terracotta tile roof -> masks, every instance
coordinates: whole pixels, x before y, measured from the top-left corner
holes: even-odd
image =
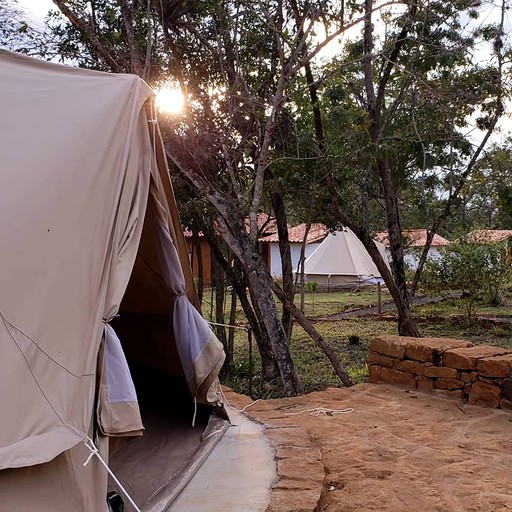
[[[259,212],[257,216],[257,220],[258,228],[261,228],[260,229],[266,225],[264,224],[270,225],[268,224],[275,225],[275,219],[267,214],[262,212]]]
[[[471,243],[482,244],[488,244],[497,243],[506,240],[512,236],[512,230],[497,230],[483,229],[481,230],[475,230],[471,232],[467,235],[467,241]]]
[[[277,232],[277,225],[275,219],[264,213],[258,213],[257,220],[258,230],[260,230],[262,236],[273,234]],[[183,233],[185,238],[190,238],[193,236],[193,232],[187,228],[183,228]],[[247,232],[249,232],[250,228],[250,222],[248,218],[246,218],[245,221]],[[204,236],[202,232],[199,232],[199,237]]]
[[[277,226],[276,222],[274,218],[265,213],[260,212],[257,216],[257,226],[261,236],[271,235],[277,232]],[[247,217],[245,221],[246,225],[246,228],[249,233],[250,230],[250,221]]]
[[[416,229],[412,230],[403,230],[403,235],[406,240],[408,246],[413,247],[424,247],[426,241],[427,233],[425,229]],[[449,241],[443,237],[437,234],[435,234],[432,241],[432,246],[434,247],[445,246],[449,245]],[[387,247],[389,247],[388,234],[387,232],[380,232],[375,234],[374,238],[385,245]]]
[[[322,240],[328,235],[328,231],[325,225],[318,223],[316,223],[311,225],[306,242],[308,244],[317,242]],[[301,243],[303,242],[306,230],[306,224],[301,224],[297,226],[288,228],[289,236],[289,242],[294,243]],[[260,238],[259,242],[270,243],[278,243],[278,236],[276,232],[275,234]]]
[[[257,214],[257,221],[258,233],[260,237],[263,237],[277,233],[277,224],[275,218],[270,216],[265,213],[261,212]],[[250,233],[250,220],[247,216],[245,219],[245,224],[247,233]]]

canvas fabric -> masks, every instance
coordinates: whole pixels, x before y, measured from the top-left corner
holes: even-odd
[[[187,298],[185,277],[179,261],[178,251],[172,238],[169,227],[171,223],[167,210],[162,203],[165,199],[161,192],[162,188],[155,183],[151,187],[148,208],[148,220],[147,227],[149,234],[153,241],[152,246],[156,248],[156,263],[161,277],[166,286],[172,291],[173,299],[172,312],[174,337],[185,377],[189,386],[191,394],[195,399],[205,403],[220,401],[220,396],[211,388],[225,360],[225,356],[222,345],[218,340],[208,324]]]
[[[51,461],[44,464],[0,471],[0,511],[7,512],[107,512],[106,500],[107,486],[107,472],[95,456],[87,466],[83,465],[90,453],[82,442],[74,447],[61,453]],[[96,446],[104,459],[108,460],[109,450],[107,437],[99,436],[96,440]]]
[[[383,278],[372,276],[343,275],[333,274],[328,275],[320,274],[309,274],[305,276],[305,282],[315,282],[319,286],[325,288],[356,288],[362,286],[373,286],[384,283]]]
[[[120,340],[112,327],[107,324],[104,341],[99,354],[99,364],[102,368],[98,368],[99,377],[97,415],[97,423],[102,434],[108,436],[118,436],[122,437],[142,435],[144,428],[141,417],[135,388],[127,361]]]
[[[218,399],[211,386],[224,359],[221,343],[207,330],[197,308],[190,270],[178,274],[174,266],[187,259],[161,140],[148,105],[153,93],[138,77],[88,71],[35,60],[0,50],[0,98],[2,109],[0,120],[0,234],[3,240],[0,255],[0,392],[0,470],[0,502],[13,494],[5,486],[15,469],[36,465],[42,475],[54,471],[67,473],[61,484],[79,474],[75,457],[94,423],[99,350],[104,342],[104,359],[99,361],[108,386],[110,370],[117,367],[117,375],[127,377],[119,341],[108,325],[118,313],[138,253],[151,186],[151,204],[158,205],[158,229],[162,232],[163,248],[174,248],[161,291],[161,304],[168,301],[180,347],[179,351],[193,395],[205,401]],[[104,434],[115,435],[140,432],[142,427],[133,394],[115,395],[116,384],[103,388],[110,409],[97,409]],[[99,510],[90,504],[76,510]],[[25,468],[19,474],[34,474]]]
[[[97,355],[107,322],[116,314],[136,256],[148,194],[150,171],[154,165],[144,104],[152,94],[150,89],[136,77],[89,72],[41,62],[2,52],[0,56],[2,112],[0,134],[2,157],[0,161],[0,231],[3,241],[0,253],[0,347],[0,389],[16,388],[16,393],[0,393],[0,405],[4,418],[0,425],[0,468],[19,467],[46,462],[85,439],[93,412]]]
[[[342,229],[344,230],[329,234],[313,253],[305,260],[304,269],[306,281],[314,281],[323,286],[350,287],[354,286],[376,284],[381,276],[371,257],[362,243],[349,228]],[[389,267],[384,245],[374,240],[385,263]]]

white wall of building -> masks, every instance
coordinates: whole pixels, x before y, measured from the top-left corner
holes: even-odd
[[[270,265],[270,272],[273,277],[282,277],[282,269],[281,260],[278,243],[269,243]],[[299,263],[302,243],[290,243],[291,256],[292,260],[292,267],[294,272],[296,271]],[[308,258],[320,244],[320,243],[315,243],[307,244],[305,248],[305,258]]]
[[[417,249],[409,249],[405,251],[404,256],[404,260],[406,264],[410,269],[415,270],[417,269],[419,260],[421,253],[420,247]],[[435,260],[440,258],[442,255],[438,247],[431,247],[428,252],[427,259]],[[391,254],[389,248],[386,248],[386,254],[388,257],[388,259],[391,263]],[[444,247],[441,248],[444,249]]]

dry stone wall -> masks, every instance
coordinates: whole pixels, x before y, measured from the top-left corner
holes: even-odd
[[[369,360],[369,381],[375,383],[386,383],[420,391],[467,401],[471,403],[495,408],[512,409],[512,350],[493,346],[483,345],[473,346],[470,342],[446,338],[415,338],[395,336],[381,336],[373,339],[370,345]]]

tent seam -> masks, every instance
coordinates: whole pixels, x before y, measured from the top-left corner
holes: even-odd
[[[49,354],[45,350],[40,347],[38,343],[23,331],[6,319],[2,312],[0,310],[0,315],[7,330],[9,334],[16,344],[22,353],[24,353],[23,351],[16,341],[9,328],[10,327],[14,329],[24,336],[27,339],[34,344],[39,351],[46,355],[46,357],[58,366],[64,370],[72,376],[76,378],[80,378],[88,376],[94,376],[96,373],[85,373],[80,375],[76,374],[67,368],[56,360]]]
[[[12,334],[8,326],[8,323],[0,311],[0,315],[9,334],[21,353],[38,388],[48,404],[63,426],[67,428],[72,432],[77,435],[85,439],[86,435],[83,433],[78,431],[62,419],[62,418],[53,405],[40,384],[26,355]]]

